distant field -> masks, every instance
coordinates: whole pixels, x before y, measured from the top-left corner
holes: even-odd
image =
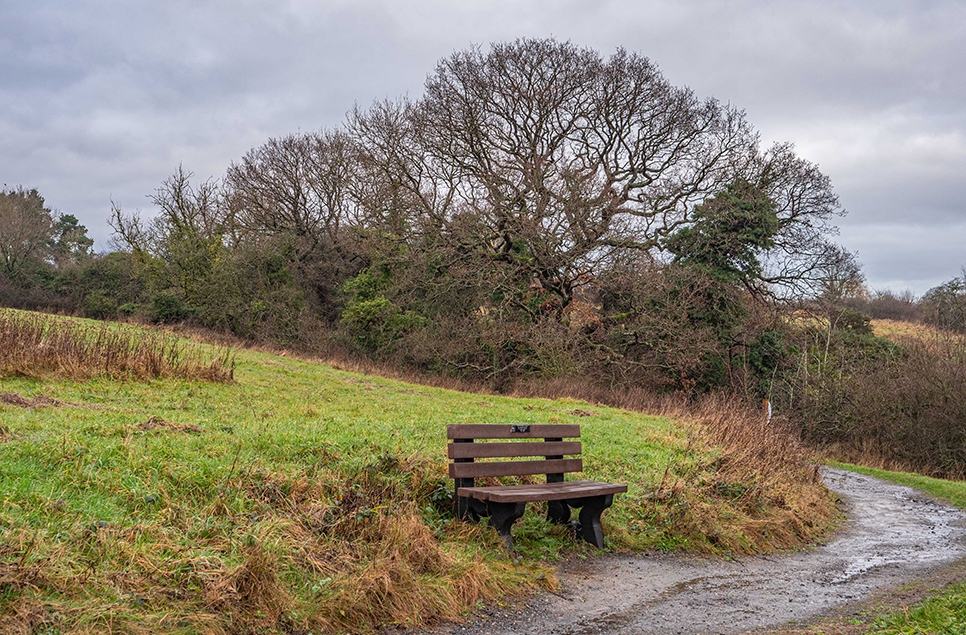
[[[904,337],[927,338],[931,339],[941,336],[942,332],[931,326],[921,323],[882,319],[876,319],[871,321],[874,335],[894,340]]]
[[[233,633],[367,632],[384,623],[409,624],[458,615],[472,605],[534,586],[554,587],[550,562],[562,551],[593,551],[542,520],[537,505],[514,530],[518,554],[507,554],[491,530],[451,520],[452,482],[446,477],[445,424],[454,422],[581,423],[587,478],[629,483],[629,491],[604,515],[611,546],[621,549],[760,549],[776,515],[795,507],[795,494],[779,501],[760,483],[723,480],[729,457],[703,441],[693,425],[573,400],[518,399],[455,392],[340,371],[320,363],[252,351],[236,351],[233,383],[181,379],[121,380],[99,377],[83,381],[16,376],[0,378],[0,632]],[[807,510],[820,523],[830,512]]]

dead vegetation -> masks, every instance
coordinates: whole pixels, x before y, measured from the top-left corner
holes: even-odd
[[[24,397],[16,393],[10,393],[4,392],[0,394],[0,403],[16,407],[25,408],[36,408],[53,407],[67,405],[77,405],[70,403],[61,401],[42,394],[38,395],[33,398]]]
[[[157,416],[153,416],[136,426],[136,429],[143,432],[159,430],[177,433],[192,433],[199,434],[203,431],[200,427],[194,424],[181,424],[169,421]]]
[[[148,379],[169,377],[222,382],[231,382],[233,377],[234,357],[230,349],[208,349],[191,345],[176,337],[153,331],[133,331],[112,324],[88,325],[76,320],[41,314],[32,314],[10,311],[0,311],[0,377],[18,376],[39,378],[48,377],[82,380],[100,376],[118,379]]]
[[[121,633],[135,635],[159,632],[200,633],[207,635],[253,635],[257,633],[371,633],[386,625],[412,626],[440,619],[457,620],[466,608],[532,585],[554,589],[554,578],[534,563],[532,575],[522,574],[520,566],[486,559],[482,554],[457,554],[467,544],[485,544],[500,550],[485,528],[455,523],[433,529],[422,519],[418,503],[430,482],[424,473],[428,466],[420,461],[382,456],[377,461],[382,473],[367,465],[349,477],[336,469],[320,468],[311,476],[255,470],[243,471],[221,485],[221,494],[195,516],[181,517],[173,500],[155,522],[142,521],[126,527],[94,522],[62,540],[23,529],[7,532],[0,548],[0,632],[31,635],[69,625],[71,633]],[[213,531],[212,527],[231,527],[233,531]]]
[[[720,514],[710,504],[692,501],[687,512],[693,516],[691,531],[698,535],[706,536],[715,547],[737,552],[769,551],[799,546],[814,540],[827,530],[840,516],[831,496],[821,482],[818,472],[817,456],[800,442],[790,422],[781,417],[768,417],[765,413],[752,411],[729,399],[709,396],[688,413],[681,413],[682,418],[690,418],[700,424],[700,433],[705,443],[722,448],[720,457],[714,465],[706,466],[706,473],[696,472],[684,490],[704,493],[703,499],[726,499],[738,513],[733,525],[720,521]]]
[[[781,409],[797,413],[803,439],[835,459],[886,469],[915,472],[940,478],[961,479],[966,477],[966,340],[962,334],[939,330],[927,325],[879,321],[872,324],[878,337],[850,332],[803,330],[800,361],[776,392],[776,401],[782,400]]]

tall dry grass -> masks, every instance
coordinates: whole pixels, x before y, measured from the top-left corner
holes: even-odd
[[[805,544],[818,538],[840,515],[832,497],[821,482],[818,455],[800,441],[797,430],[787,418],[780,416],[769,417],[765,412],[752,409],[732,398],[712,394],[676,416],[698,422],[702,440],[713,446],[722,447],[722,452],[709,478],[699,473],[693,477],[689,487],[703,492],[707,498],[726,498],[740,514],[731,527],[722,526],[719,513],[709,505],[698,502],[691,508],[691,522],[696,533],[713,537],[712,541],[733,551],[781,549]]]
[[[840,516],[833,499],[819,478],[819,455],[801,441],[798,431],[786,417],[768,415],[736,398],[717,393],[690,400],[679,394],[658,395],[640,387],[612,388],[596,385],[585,378],[539,380],[516,385],[516,396],[569,397],[664,416],[693,427],[691,443],[720,448],[719,458],[712,464],[668,466],[663,482],[650,494],[649,524],[662,527],[672,544],[688,544],[691,549],[748,553],[790,548],[816,540]],[[721,512],[722,501],[733,511],[726,519]]]
[[[51,377],[79,380],[100,376],[122,379],[145,379],[171,377],[222,382],[229,382],[233,380],[234,355],[229,348],[213,349],[193,346],[179,338],[161,333],[141,330],[132,331],[110,324],[96,326],[57,316],[11,311],[0,311],[0,376]]]

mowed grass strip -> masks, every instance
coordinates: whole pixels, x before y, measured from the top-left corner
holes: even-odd
[[[457,618],[471,606],[538,586],[554,588],[550,564],[561,551],[592,551],[561,528],[546,525],[536,504],[515,532],[518,553],[506,553],[492,530],[452,519],[452,481],[446,477],[445,425],[453,422],[574,423],[582,424],[586,478],[627,482],[630,489],[604,517],[612,546],[619,549],[684,548],[700,551],[761,546],[756,533],[779,505],[755,484],[720,480],[730,455],[704,441],[694,425],[570,400],[517,399],[462,393],[344,372],[319,363],[252,351],[237,351],[233,384],[171,378],[137,381],[97,377],[84,381],[9,376],[0,383],[0,410],[0,632],[227,633],[371,632],[384,624],[414,624]],[[730,543],[706,530],[708,522],[735,540]]]

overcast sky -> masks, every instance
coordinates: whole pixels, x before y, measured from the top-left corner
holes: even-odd
[[[355,103],[365,106],[378,98],[421,95],[423,82],[440,58],[472,45],[526,37],[554,37],[609,54],[620,46],[651,58],[671,82],[743,108],[766,142],[788,141],[830,176],[848,216],[840,220],[840,243],[858,253],[871,288],[923,291],[958,274],[966,257],[966,2],[810,1],[488,1],[479,0],[291,1],[246,0],[86,1],[0,0],[0,184],[37,187],[54,209],[78,216],[101,251],[108,248],[110,199],[127,211],[152,212],[147,196],[181,164],[201,178],[220,177],[230,163],[273,136],[339,125]]]

